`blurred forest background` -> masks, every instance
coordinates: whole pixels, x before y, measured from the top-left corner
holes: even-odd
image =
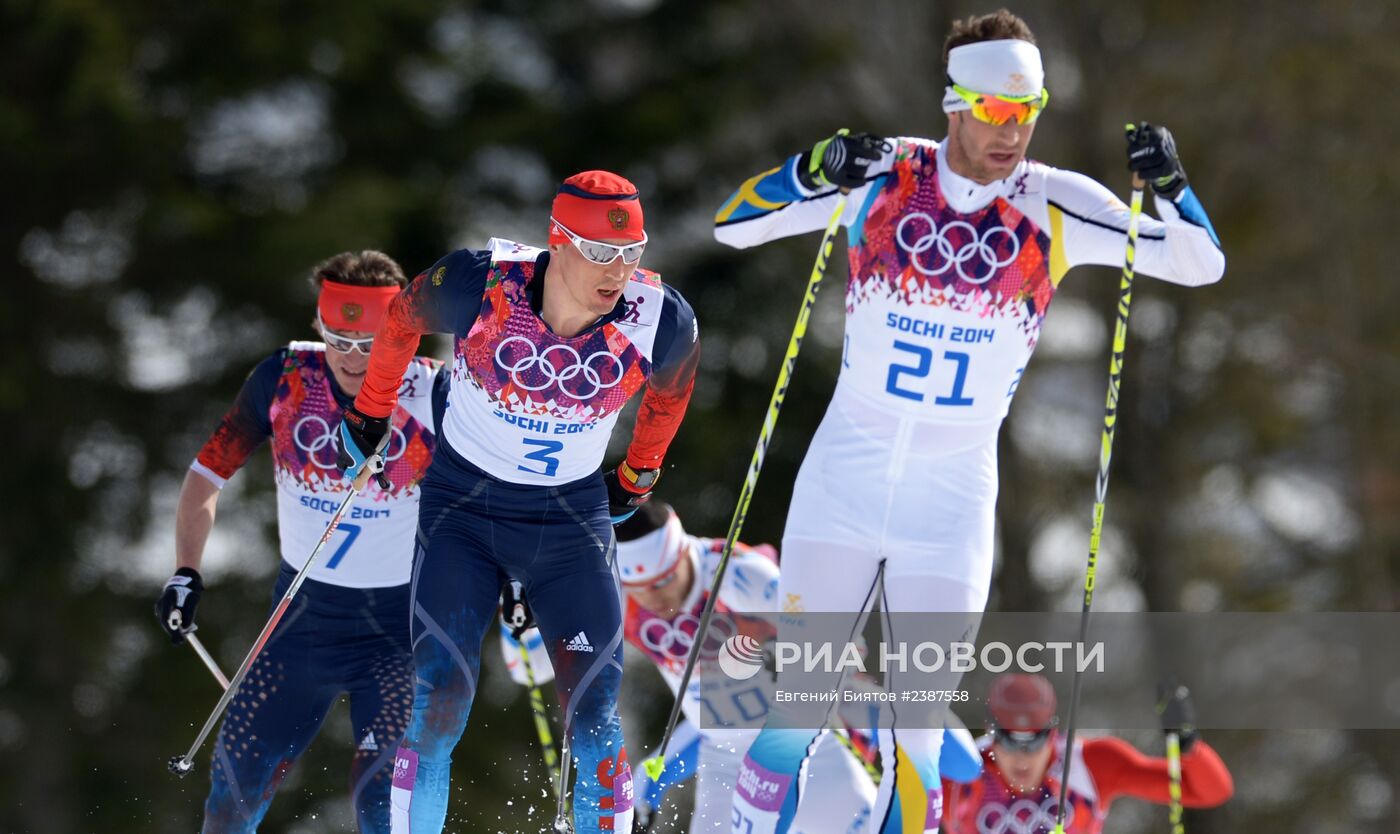
[[[710,215],[741,180],[838,128],[942,137],[940,46],[949,21],[996,5],[908,0],[559,0],[444,3],[427,0],[176,2],[169,0],[8,0],[0,5],[0,269],[0,416],[9,462],[0,563],[0,832],[179,832],[196,830],[207,783],[207,748],[189,780],[173,780],[164,762],[188,746],[218,692],[189,649],[170,647],[150,611],[173,562],[173,501],[187,465],[254,363],[288,339],[311,337],[308,267],[341,249],[383,248],[415,273],[449,250],[499,236],[541,244],[556,181],[582,168],[614,168],[642,187],[653,243],[645,261],[692,299],[706,336],[700,382],[661,489],[697,534],[726,530],[817,243],[815,235],[737,253],[712,242]],[[1039,125],[1031,156],[1088,174],[1126,194],[1122,124],[1139,118],[1169,125],[1229,256],[1225,282],[1196,292],[1143,279],[1137,289],[1096,610],[1394,611],[1400,569],[1400,326],[1390,238],[1400,213],[1400,119],[1391,99],[1400,73],[1400,11],[1388,0],[1129,3],[1019,2],[1045,51],[1052,104]],[[994,610],[1078,610],[1117,271],[1080,268],[1065,281],[1004,434]],[[1225,809],[1187,815],[1189,832],[1400,832],[1400,738],[1393,732],[1207,733],[1234,771],[1238,794]],[[493,666],[457,758],[450,831],[538,832],[550,815],[524,697]],[[226,488],[207,565],[201,636],[230,671],[262,624],[277,560],[271,469],[263,454]],[[793,475],[832,389],[841,338],[843,258],[834,263],[744,534],[749,541],[779,541]],[[345,774],[351,746],[345,712],[337,712],[273,805],[264,831],[348,831]],[[656,743],[670,700],[651,671],[633,666],[625,706],[634,761]],[[1165,809],[1119,802],[1107,832],[1167,831]],[[1160,755],[1160,735],[1137,732],[1129,738]]]

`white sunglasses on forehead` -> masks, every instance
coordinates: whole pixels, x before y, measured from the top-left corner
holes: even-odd
[[[649,238],[644,230],[642,241],[622,246],[592,240],[578,235],[551,216],[550,220],[573,244],[586,259],[598,265],[609,265],[620,256],[625,264],[634,264],[639,262]]]
[[[355,339],[338,334],[326,326],[318,308],[316,316],[317,326],[327,347],[339,353],[349,353],[356,350],[366,356],[370,355],[374,337]]]

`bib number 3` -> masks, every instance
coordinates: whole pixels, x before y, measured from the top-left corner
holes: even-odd
[[[892,363],[887,374],[886,392],[899,397],[922,403],[927,396],[922,392],[903,387],[901,377],[920,379],[928,377],[933,368],[934,352],[931,348],[895,339],[893,346],[895,350],[912,355],[913,364]],[[934,404],[952,406],[972,406],[974,399],[964,394],[970,360],[970,356],[966,353],[955,351],[943,351],[942,359],[956,364],[950,394],[934,397]]]
[[[537,474],[552,477],[556,474],[560,461],[557,455],[564,449],[564,444],[560,441],[526,438],[521,441],[527,447],[540,447],[523,455],[526,460],[538,462],[543,465],[543,469],[528,467],[524,465],[518,465],[518,470],[533,474]]]

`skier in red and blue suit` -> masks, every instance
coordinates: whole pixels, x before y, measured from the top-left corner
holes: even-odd
[[[420,486],[436,446],[433,403],[442,362],[413,356],[401,380],[384,456],[390,487],[371,484],[346,516],[232,700],[212,754],[211,783],[202,826],[204,834],[256,832],[277,790],[342,694],[348,694],[355,744],[348,780],[361,834],[388,834],[393,753],[408,721],[413,669],[408,637],[409,586]],[[271,598],[275,604],[308,559],[350,483],[336,467],[335,429],[363,382],[375,328],[406,280],[399,265],[382,252],[366,251],[337,254],[311,271],[318,294],[316,329],[324,342],[293,341],[267,357],[250,372],[233,404],[190,467],[180,493],[176,515],[176,569],[155,606],[161,627],[178,644],[192,631],[203,586],[200,570],[222,487],[267,440],[272,450],[282,564]]]
[[[392,797],[395,834],[441,832],[447,814],[451,753],[463,732],[476,690],[482,638],[493,617],[504,579],[521,581],[549,650],[576,772],[573,825],[579,834],[631,830],[632,783],[615,702],[621,681],[623,634],[612,525],[626,519],[648,497],[690,397],[699,354],[696,319],[684,298],[638,264],[647,241],[638,190],[619,175],[592,170],[565,180],[553,202],[548,250],[492,238],[484,249],[455,251],[417,277],[393,303],[376,337],[365,386],[341,426],[342,461],[350,472],[375,464],[400,376],[423,333],[453,333],[454,357],[438,452],[423,484],[413,584],[412,631],[417,678],[412,718],[397,759]],[[645,386],[626,460],[600,475],[599,468],[621,408]]]

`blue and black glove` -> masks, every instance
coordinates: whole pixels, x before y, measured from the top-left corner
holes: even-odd
[[[388,444],[390,437],[388,418],[369,417],[352,406],[345,411],[337,433],[338,451],[336,465],[353,481],[367,465],[382,489],[390,489],[390,483],[383,473],[385,463],[383,454]]]
[[[198,570],[188,567],[182,567],[168,580],[155,606],[155,613],[162,628],[174,644],[184,643],[186,634],[194,629],[195,612],[204,587]]]
[[[853,189],[865,184],[869,166],[891,148],[884,138],[868,133],[852,134],[844,127],[835,134],[816,143],[811,151],[806,152],[800,157],[797,167],[798,178],[805,187],[813,191],[833,187]]]
[[[1174,200],[1187,185],[1187,177],[1179,157],[1173,137],[1167,128],[1153,125],[1147,122],[1141,122],[1136,125],[1126,125],[1128,168],[1150,183],[1155,193]]]
[[[1177,732],[1181,750],[1184,755],[1193,746],[1198,736],[1195,709],[1187,686],[1168,683],[1159,683],[1157,709],[1164,733]]]

